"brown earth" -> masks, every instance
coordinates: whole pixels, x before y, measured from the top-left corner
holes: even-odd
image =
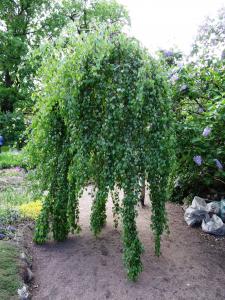
[[[35,279],[33,294],[33,299],[38,300],[100,300],[104,299],[139,300],[151,299],[158,300],[163,299],[167,300],[188,299],[225,299],[225,270],[224,266],[225,258],[225,240],[202,234],[201,229],[189,228],[183,220],[183,211],[180,206],[172,204],[167,205],[171,234],[163,237],[162,246],[162,254],[158,259],[154,254],[154,246],[152,233],[149,229],[150,208],[143,209],[139,208],[138,226],[141,240],[146,248],[142,258],[144,269],[138,281],[134,283],[128,281],[123,267],[122,258],[121,227],[118,231],[113,228],[113,222],[111,210],[111,202],[108,203],[108,215],[107,224],[99,238],[95,238],[89,230],[89,219],[91,203],[91,198],[86,191],[80,202],[81,212],[80,222],[83,230],[79,236],[72,236],[66,241],[62,243],[49,242],[43,246],[38,246],[31,244],[31,250],[33,254]]]
[[[25,176],[25,172],[20,168],[15,167],[17,168],[12,168],[4,169],[0,170],[0,192],[10,187],[14,189],[20,189],[23,184]]]

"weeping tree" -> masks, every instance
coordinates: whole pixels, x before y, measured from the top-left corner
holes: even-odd
[[[74,233],[80,231],[79,218],[79,200],[83,190],[91,180],[96,188],[95,198],[92,205],[90,225],[94,235],[98,235],[106,222],[106,204],[109,192],[114,192],[114,215],[120,214],[123,226],[124,261],[129,279],[136,280],[142,269],[141,257],[143,247],[139,239],[136,223],[138,199],[142,188],[140,183],[144,174],[150,189],[150,197],[152,206],[151,223],[155,238],[155,254],[160,255],[160,243],[161,235],[167,227],[165,204],[169,194],[169,183],[173,154],[173,135],[172,116],[168,86],[158,63],[141,47],[137,41],[114,29],[110,29],[82,35],[66,42],[61,40],[55,49],[51,49],[40,70],[41,83],[36,94],[37,100],[36,113],[32,123],[30,141],[27,147],[31,163],[36,169],[42,190],[49,190],[36,226],[35,241],[40,244],[45,242],[49,232],[53,232],[53,238],[58,241],[65,240],[70,232]],[[120,203],[114,189],[124,191],[124,197]]]

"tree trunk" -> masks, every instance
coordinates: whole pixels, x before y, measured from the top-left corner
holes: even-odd
[[[142,183],[142,188],[141,193],[140,200],[142,207],[145,207],[145,177],[142,178],[142,181],[141,185]]]

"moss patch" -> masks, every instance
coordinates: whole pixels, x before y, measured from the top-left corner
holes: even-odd
[[[7,242],[0,241],[0,299],[3,300],[8,300],[17,295],[17,290],[21,285],[19,273],[19,269],[18,252],[17,248]]]

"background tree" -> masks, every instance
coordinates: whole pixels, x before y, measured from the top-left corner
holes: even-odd
[[[127,24],[129,20],[127,12],[123,6],[114,1],[101,1],[68,0],[59,2],[43,0],[6,0],[0,2],[0,102],[0,131],[4,135],[7,142],[13,142],[18,136],[21,131],[24,131],[25,126],[24,119],[24,114],[30,114],[33,104],[31,97],[33,90],[35,73],[41,61],[41,54],[35,56],[35,60],[31,60],[31,53],[47,40],[54,40],[67,25],[73,21],[76,25],[74,34],[81,33],[84,28],[87,31],[98,23],[107,23],[109,26],[114,23],[123,25]]]
[[[207,17],[203,23],[199,28],[193,47],[192,52],[192,56],[196,56],[200,58],[204,58],[205,61],[210,61],[214,58],[221,58],[224,54],[223,50],[225,50],[225,7],[222,7],[218,12],[215,17]]]

